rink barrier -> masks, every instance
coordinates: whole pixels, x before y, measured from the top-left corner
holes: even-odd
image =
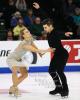
[[[62,43],[64,47],[69,53],[69,58],[67,64],[65,68],[65,71],[71,72],[74,71],[72,72],[76,71],[80,71],[80,40],[62,40]],[[30,52],[28,52],[25,56],[24,54],[23,60],[27,66],[28,61],[30,64],[31,64],[29,70],[29,72],[47,72],[48,70],[48,68],[51,58],[53,55],[50,53],[45,54],[41,59],[40,56],[34,53]],[[7,57],[16,47],[20,42],[21,41],[0,41],[0,73],[9,73],[11,72],[6,62]],[[43,49],[45,48],[46,49],[49,47],[48,42],[45,40],[41,40],[37,41],[34,41],[35,44],[38,48]]]
[[[41,67],[37,66],[38,67],[30,67],[28,71],[29,73],[42,72],[48,72],[48,66]],[[80,66],[66,66],[64,71],[67,72],[80,72]],[[11,73],[11,70],[9,68],[5,67],[6,68],[0,68],[0,73]]]

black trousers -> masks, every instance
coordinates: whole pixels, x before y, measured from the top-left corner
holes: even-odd
[[[67,81],[66,77],[64,73],[64,69],[67,62],[69,56],[68,52],[64,49],[63,50],[59,50],[59,51],[56,50],[52,59],[50,63],[49,69],[49,73],[53,79],[55,83],[55,85],[60,85],[64,88],[62,89],[65,89],[67,90],[68,88]],[[61,80],[61,84],[60,82]],[[57,81],[56,82],[56,80],[57,80]]]

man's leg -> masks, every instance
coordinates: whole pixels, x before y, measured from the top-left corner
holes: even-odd
[[[61,95],[62,97],[67,96],[69,95],[69,91],[67,81],[67,79],[64,73],[64,69],[66,65],[69,55],[70,54],[66,53],[68,54],[64,53],[65,54],[62,58],[59,63],[59,66],[57,66],[57,72],[60,78],[62,85],[62,90]]]
[[[58,74],[57,74],[55,66],[53,62],[55,61],[53,59],[50,64],[49,70],[49,74],[50,74],[55,84],[55,89],[54,90],[49,92],[50,94],[54,95],[58,93],[59,93],[59,95],[62,90],[62,85]]]
[[[66,77],[64,73],[65,72],[56,72],[58,73],[61,80],[62,86],[62,90],[61,95],[62,97],[67,96],[68,96],[69,92],[67,81]]]
[[[49,92],[49,93],[53,95],[57,94],[61,94],[62,89],[62,85],[59,77],[57,73],[58,72],[54,72],[50,74],[55,84],[55,89],[54,90]]]

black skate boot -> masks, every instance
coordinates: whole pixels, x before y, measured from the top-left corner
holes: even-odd
[[[67,84],[66,87],[64,87],[61,93],[61,97],[64,97],[62,98],[68,97],[69,93],[69,90]]]
[[[67,90],[61,92],[61,97],[63,98],[67,98],[69,94],[69,91],[65,91]]]
[[[53,95],[58,94],[60,94],[62,90],[62,86],[58,75],[57,72],[52,72],[54,73],[50,73],[50,74],[52,77],[56,87],[55,90],[49,92],[49,94]]]
[[[62,87],[56,87],[55,90],[49,92],[49,94],[53,95],[60,94],[61,94],[62,90]]]

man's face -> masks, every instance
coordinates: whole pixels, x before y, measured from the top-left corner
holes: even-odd
[[[44,25],[43,26],[44,30],[47,34],[48,32],[49,34],[51,27],[46,24]]]

